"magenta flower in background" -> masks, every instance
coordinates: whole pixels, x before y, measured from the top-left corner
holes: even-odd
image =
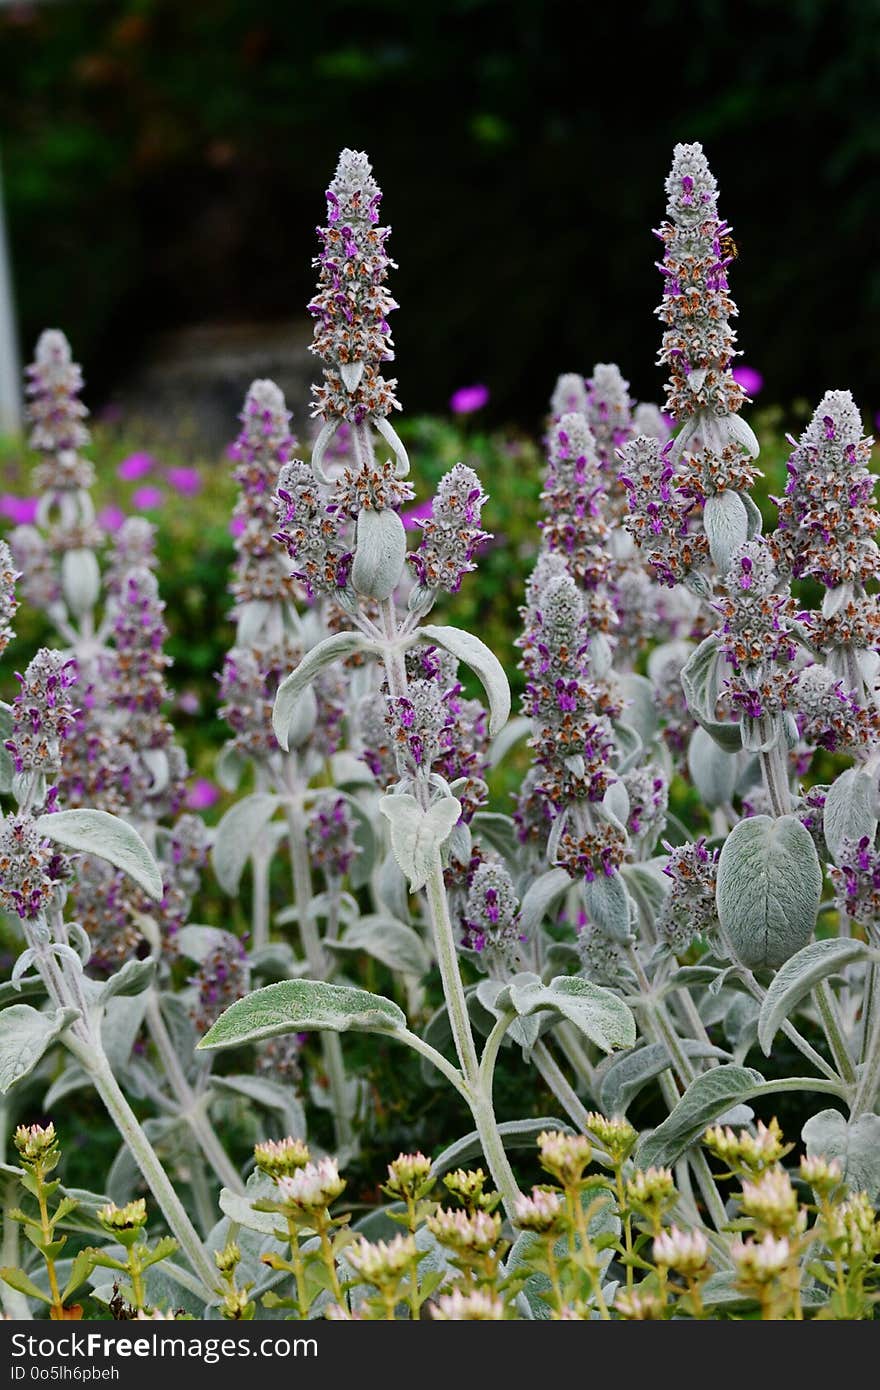
[[[38,498],[23,498],[10,494],[5,494],[0,497],[0,515],[17,525],[34,524],[36,520],[38,505]]]
[[[220,792],[217,786],[207,779],[197,777],[187,795],[186,802],[189,809],[196,811],[207,809],[216,803],[220,796]]]
[[[401,512],[400,516],[406,531],[412,531],[418,529],[417,525],[419,521],[428,519],[432,516],[433,508],[433,498],[429,498],[413,507]]]
[[[165,469],[165,477],[171,487],[182,496],[189,497],[196,496],[202,489],[202,479],[198,471],[194,468],[177,466]]]
[[[125,521],[125,514],[120,507],[114,504],[110,504],[101,509],[97,518],[100,525],[105,531],[112,532],[118,531]]]
[[[126,457],[117,467],[117,476],[124,481],[135,481],[149,474],[156,465],[156,459],[146,451],[140,451]]]
[[[486,405],[489,399],[489,390],[485,385],[477,384],[471,386],[463,387],[454,392],[449,402],[450,409],[454,413],[460,415],[473,413]]]
[[[229,523],[228,531],[234,537],[240,536],[244,531],[246,527],[245,517],[233,517]]]
[[[180,693],[177,700],[177,706],[183,712],[189,715],[193,715],[198,714],[201,708],[201,702],[198,693],[193,690],[187,690]]]
[[[137,510],[146,511],[156,509],[162,506],[165,499],[162,491],[157,487],[146,486],[136,490],[132,497],[132,503]]]
[[[763,389],[764,381],[762,374],[752,367],[743,364],[733,368],[731,373],[734,381],[738,383],[750,397],[756,396]]]

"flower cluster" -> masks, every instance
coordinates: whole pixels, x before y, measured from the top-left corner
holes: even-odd
[[[249,991],[249,970],[245,947],[242,941],[229,932],[217,932],[222,939],[203,959],[191,981],[193,1000],[190,1014],[198,1033],[205,1033],[225,1009]]]
[[[565,414],[574,413],[586,415],[588,404],[587,388],[583,376],[576,373],[563,373],[558,378],[551,397],[551,416],[554,421],[558,421]]]
[[[40,833],[32,817],[8,815],[0,824],[0,907],[24,920],[32,920],[40,917],[54,899],[59,887],[70,875],[69,862]]]
[[[845,692],[842,680],[837,678],[826,665],[813,664],[798,672],[796,688],[797,722],[802,737],[808,744],[831,751],[860,749],[874,743],[880,738],[880,710],[875,703],[863,704],[854,692]]]
[[[586,615],[591,630],[607,630],[615,625],[616,615],[607,593],[611,564],[608,548],[609,528],[602,513],[605,496],[595,440],[585,415],[567,413],[552,425],[548,439],[548,465],[544,489],[540,497],[546,517],[540,522],[543,544],[547,551],[563,556],[570,573],[585,593]]]
[[[671,879],[672,886],[657,922],[658,935],[675,951],[683,951],[689,947],[695,936],[706,935],[716,922],[715,897],[718,851],[709,849],[701,836],[697,841],[678,846],[666,846],[669,858],[663,872]]]
[[[279,388],[271,380],[255,380],[249,388],[240,417],[242,428],[230,451],[235,461],[234,476],[240,490],[232,521],[236,555],[231,588],[237,609],[250,602],[280,602],[290,598],[290,578],[285,572],[273,536],[275,516],[274,495],[280,469],[292,456],[297,444],[290,430],[290,413]]]
[[[501,862],[486,860],[476,868],[469,889],[463,915],[465,931],[464,944],[484,956],[489,970],[493,974],[514,964],[519,944],[522,940],[519,923],[519,903],[513,883],[507,870]]]
[[[327,191],[327,226],[317,230],[323,248],[314,263],[319,272],[318,291],[307,308],[316,320],[312,351],[324,361],[324,385],[314,388],[315,412],[326,421],[341,418],[358,424],[368,418],[384,417],[399,406],[394,393],[396,381],[386,381],[380,373],[382,363],[393,359],[392,342],[387,317],[397,306],[385,287],[388,270],[394,267],[384,248],[390,229],[378,225],[381,194],[365,154],[347,149],[342,152],[334,178]]]
[[[732,707],[747,720],[759,720],[783,714],[790,705],[797,678],[793,665],[799,651],[791,626],[795,608],[787,591],[777,592],[778,581],[769,547],[763,537],[743,544],[734,554],[725,581],[726,595],[717,604],[722,620],[720,646],[730,670],[727,687]]]
[[[347,588],[353,557],[353,535],[346,514],[340,511],[338,502],[330,500],[328,489],[318,482],[311,467],[295,458],[282,468],[278,478],[276,500],[278,529],[273,538],[285,548],[296,566],[292,575],[304,585],[309,596],[324,593],[337,598]]]
[[[276,643],[258,641],[252,645],[234,647],[227,653],[219,678],[220,714],[234,734],[230,743],[240,754],[257,762],[264,762],[278,752],[278,746],[272,726],[272,707],[279,683],[298,663],[302,655],[301,645],[291,637]]]
[[[9,642],[15,635],[11,625],[18,607],[16,595],[16,581],[20,576],[16,570],[11,551],[6,543],[0,540],[0,654],[2,654]]]
[[[156,527],[142,516],[127,517],[114,535],[112,549],[104,576],[104,587],[109,597],[117,603],[120,599],[127,574],[132,570],[155,570],[158,566],[158,558],[155,552],[156,538]]]
[[[655,570],[660,582],[670,587],[686,578],[706,562],[709,552],[708,541],[692,514],[694,502],[683,495],[673,462],[671,442],[662,446],[657,438],[639,435],[627,443],[619,453],[621,467],[618,476],[628,495],[629,513],[625,522],[627,530]]]
[[[431,517],[416,520],[422,534],[418,547],[407,558],[415,573],[419,589],[431,592],[441,589],[451,593],[457,593],[464,575],[475,569],[474,556],[479,547],[491,537],[480,528],[481,510],[487,499],[476,473],[464,464],[458,463],[441,480],[435,495]]]
[[[867,835],[858,840],[844,839],[839,853],[840,863],[829,867],[829,876],[834,887],[836,904],[839,911],[875,933],[880,916],[880,855]]]
[[[28,413],[33,426],[29,441],[32,448],[45,456],[45,462],[35,471],[34,480],[39,491],[54,494],[88,490],[94,482],[94,471],[91,463],[80,456],[79,451],[90,440],[89,432],[82,422],[88,413],[79,396],[83,383],[80,366],[73,361],[70,345],[64,334],[57,330],[46,330],[41,334],[36,347],[34,362],[27,368]]]
[[[779,566],[792,576],[813,575],[829,588],[863,583],[876,577],[880,565],[880,551],[874,538],[880,524],[880,514],[873,502],[877,479],[869,470],[872,439],[863,436],[860,414],[849,391],[830,391],[824,396],[788,460],[788,483],[779,504],[779,521],[772,542]]]
[[[348,802],[344,796],[331,792],[325,792],[318,797],[313,805],[308,825],[307,836],[312,862],[322,869],[329,883],[336,885],[346,876],[358,852],[354,834],[354,817]]]
[[[586,417],[592,433],[600,466],[604,473],[613,472],[617,452],[631,437],[633,430],[633,402],[629,395],[629,383],[624,380],[617,365],[600,363],[594,366],[592,377],[586,382],[587,400]]]
[[[75,724],[75,714],[68,693],[77,680],[77,662],[58,651],[42,647],[27,667],[24,676],[19,678],[21,688],[12,706],[12,732],[5,744],[17,773],[38,773],[53,779],[60,772],[62,760],[62,746]]]

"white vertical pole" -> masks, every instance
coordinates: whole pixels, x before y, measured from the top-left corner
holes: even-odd
[[[0,434],[18,433],[22,426],[22,416],[20,372],[17,338],[15,309],[3,203],[2,170],[0,165]]]

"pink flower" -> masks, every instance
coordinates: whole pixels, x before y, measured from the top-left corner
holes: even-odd
[[[239,516],[232,518],[229,524],[229,532],[234,537],[240,536],[244,531],[246,527],[246,522],[244,517]]]
[[[186,467],[171,467],[165,470],[165,477],[172,488],[182,496],[191,497],[197,495],[202,489],[202,479],[197,469]]]
[[[187,796],[186,803],[191,810],[197,811],[206,809],[215,804],[219,798],[220,792],[216,785],[204,778],[196,778]]]
[[[21,498],[11,494],[5,494],[0,497],[0,514],[16,524],[35,524],[39,501],[35,498]]]
[[[123,481],[135,481],[149,474],[156,465],[156,459],[146,451],[140,451],[126,457],[117,467],[117,474]]]
[[[732,377],[745,391],[751,397],[757,396],[763,388],[764,380],[762,374],[752,367],[745,365],[738,365],[732,369]]]
[[[417,522],[432,517],[434,499],[430,498],[400,513],[401,519],[407,531],[418,530]]]
[[[489,390],[485,385],[476,384],[471,386],[460,388],[450,397],[449,406],[453,413],[460,415],[473,413],[486,405],[489,399]]]
[[[180,692],[177,701],[178,708],[183,712],[190,715],[194,715],[200,712],[201,702],[198,694],[194,689]]]
[[[164,495],[162,491],[156,487],[146,486],[135,491],[132,497],[132,502],[136,510],[145,511],[157,509],[163,505]]]
[[[109,532],[117,532],[125,521],[125,513],[116,504],[111,504],[104,507],[98,514],[97,520],[102,528]]]

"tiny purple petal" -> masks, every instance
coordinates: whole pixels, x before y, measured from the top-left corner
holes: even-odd
[[[202,489],[202,478],[197,469],[186,467],[170,467],[165,470],[165,476],[170,486],[177,492],[183,496],[190,497],[197,495]]]
[[[489,399],[489,390],[485,385],[477,384],[461,388],[454,392],[449,402],[450,409],[453,413],[461,415],[472,413],[484,407]]]
[[[753,397],[760,393],[764,385],[764,379],[761,373],[747,365],[743,364],[734,367],[731,374],[733,378],[749,396]]]
[[[132,497],[132,502],[136,510],[146,511],[160,508],[163,504],[165,499],[164,494],[160,489],[150,486],[146,486],[135,491]]]
[[[149,474],[156,465],[156,459],[146,451],[139,451],[125,458],[117,467],[117,476],[124,481],[135,481]]]
[[[114,504],[109,504],[100,510],[97,519],[101,527],[107,532],[116,532],[121,528],[126,518],[121,508]]]
[[[216,785],[204,778],[196,778],[187,796],[186,803],[189,808],[196,811],[207,809],[216,803],[220,796],[220,792]]]

